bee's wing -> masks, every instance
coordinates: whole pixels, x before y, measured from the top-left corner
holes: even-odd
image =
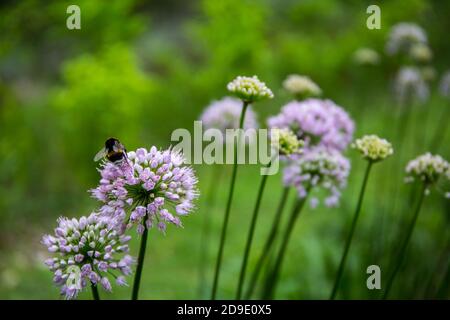
[[[100,160],[106,156],[107,155],[106,148],[103,148],[95,155],[94,160],[96,162]]]

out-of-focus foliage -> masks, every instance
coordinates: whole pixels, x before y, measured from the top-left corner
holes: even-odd
[[[63,67],[63,85],[55,89],[50,101],[50,105],[57,117],[60,143],[63,148],[64,162],[75,168],[80,159],[89,159],[101,146],[105,137],[114,136],[120,137],[124,141],[139,141],[138,136],[150,139],[150,130],[145,126],[139,126],[140,119],[150,117],[155,108],[150,99],[154,86],[153,81],[139,69],[134,53],[127,46],[115,45],[106,49],[96,56],[88,54],[83,55],[66,63]],[[88,167],[81,167],[81,172],[73,172],[75,177],[79,177],[88,171]]]
[[[107,136],[117,136],[130,150],[140,146],[168,146],[171,132],[177,128],[192,129],[193,122],[210,101],[226,95],[225,85],[237,75],[258,75],[274,92],[275,98],[258,104],[254,109],[263,125],[267,115],[276,113],[291,98],[282,88],[282,82],[289,73],[309,75],[323,89],[324,95],[348,110],[356,122],[357,135],[375,133],[392,141],[395,149],[401,145],[404,150],[375,169],[370,183],[341,291],[342,298],[376,298],[378,293],[367,291],[365,266],[378,263],[387,272],[399,238],[409,218],[412,186],[403,186],[403,169],[406,161],[428,150],[450,157],[449,132],[439,131],[448,114],[448,101],[439,98],[434,91],[426,107],[411,109],[411,127],[404,137],[399,135],[402,122],[396,122],[397,107],[392,98],[392,80],[403,60],[384,55],[384,47],[391,25],[402,21],[415,22],[426,30],[434,57],[432,65],[439,77],[450,65],[450,43],[448,39],[450,2],[434,0],[392,0],[381,3],[381,30],[368,30],[366,25],[368,1],[306,0],[235,0],[169,1],[113,0],[45,1],[3,1],[0,9],[0,298],[53,298],[58,296],[51,283],[51,275],[41,265],[44,248],[37,243],[41,233],[50,231],[58,215],[79,216],[97,208],[86,192],[99,181],[93,158]],[[363,165],[357,155],[351,153],[352,173],[340,209],[306,211],[296,229],[289,256],[282,273],[279,296],[283,298],[326,298],[330,290],[363,171]],[[211,274],[228,180],[218,184],[217,209],[205,210],[203,201],[183,230],[169,230],[167,237],[152,234],[150,268],[164,271],[145,274],[142,297],[147,298],[196,298],[199,239],[204,215],[212,216],[213,236],[208,254],[208,280]],[[392,293],[400,298],[448,296],[448,286],[442,287],[448,238],[448,203],[436,194],[427,199],[411,244],[410,260]],[[245,235],[256,191],[257,167],[241,168],[226,253],[220,297],[233,297]],[[254,255],[260,250],[280,193],[280,177],[272,177],[269,181],[261,222],[256,230]],[[362,66],[354,62],[354,51],[363,47],[374,49],[381,57],[378,65]],[[80,5],[82,30],[66,29],[66,9],[69,4]],[[199,166],[202,200],[207,196],[211,169],[206,166]],[[126,290],[117,290],[114,297],[128,298]],[[435,79],[429,83],[433,89],[438,85]],[[256,257],[249,260],[251,269]]]

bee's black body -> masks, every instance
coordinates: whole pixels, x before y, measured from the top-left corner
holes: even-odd
[[[121,144],[119,140],[114,138],[110,138],[105,141],[105,145],[106,157],[109,161],[116,163],[119,163],[123,161],[126,157],[126,151],[125,147]]]

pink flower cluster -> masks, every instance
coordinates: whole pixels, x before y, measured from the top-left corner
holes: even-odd
[[[312,99],[308,99],[300,102],[294,100],[283,106],[279,114],[268,119],[268,126],[271,128],[289,129],[296,133],[299,139],[304,140],[306,149],[318,146],[322,146],[341,151],[345,150],[352,140],[354,129],[354,124],[352,120],[345,110],[338,106],[332,100]]]
[[[192,168],[183,164],[185,160],[181,153],[170,149],[161,152],[155,146],[150,149],[140,148],[133,152],[128,152],[128,162],[121,166],[110,163],[104,163],[100,169],[101,179],[98,187],[90,191],[92,196],[103,203],[99,211],[101,215],[117,218],[118,225],[123,230],[137,223],[137,230],[140,235],[144,231],[145,227],[150,228],[156,225],[164,233],[167,222],[181,227],[180,216],[186,215],[194,209],[193,201],[198,197],[197,179]],[[126,212],[130,212],[129,217]]]

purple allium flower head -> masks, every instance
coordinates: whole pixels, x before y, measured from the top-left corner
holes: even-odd
[[[61,294],[68,299],[76,298],[79,292],[91,282],[95,284],[100,281],[105,289],[108,274],[117,272],[125,275],[129,274],[130,266],[134,263],[134,259],[127,254],[129,248],[124,244],[129,241],[129,237],[122,235],[114,228],[115,224],[113,218],[101,217],[94,213],[89,216],[78,219],[69,219],[64,217],[58,218],[58,225],[53,235],[43,235],[42,242],[55,257],[46,259],[45,263],[54,274],[54,283],[61,287]],[[110,285],[106,291],[111,291]]]
[[[425,32],[421,27],[416,24],[412,23],[403,22],[397,24],[392,27],[386,46],[386,51],[389,55],[393,55],[401,52],[408,53],[413,45],[421,43],[422,44],[427,44],[427,36]]]
[[[427,84],[423,77],[422,73],[418,68],[414,67],[402,67],[399,71],[395,80],[395,95],[397,100],[401,105],[405,105],[407,103],[416,101],[420,102],[424,102],[428,99],[430,92]]]
[[[238,99],[230,97],[224,97],[223,99],[213,102],[205,109],[200,117],[201,120],[205,129],[215,128],[221,131],[225,136],[226,129],[237,129],[239,126],[240,115],[242,110],[242,102]],[[244,129],[256,129],[258,126],[256,115],[251,108],[251,106],[249,106],[246,112],[244,123]]]
[[[325,200],[325,205],[331,207],[338,205],[341,191],[346,185],[350,169],[350,162],[338,151],[321,147],[318,147],[305,151],[304,154],[296,158],[291,158],[288,163],[283,172],[283,181],[286,186],[291,186],[297,189],[299,198],[305,198],[309,192],[313,192],[319,189],[325,190],[329,193]],[[311,197],[311,206],[314,207],[319,203],[317,197]]]
[[[156,225],[163,232],[167,222],[181,227],[180,216],[189,214],[194,208],[194,200],[198,197],[197,178],[191,166],[184,165],[185,159],[181,153],[170,148],[160,152],[155,146],[148,150],[142,148],[128,153],[129,164],[130,170],[123,170],[112,163],[108,162],[103,163],[100,169],[101,179],[98,187],[90,191],[92,196],[103,203],[99,212],[101,216],[114,217],[120,223],[119,227],[123,226],[130,227],[134,224],[138,225],[137,230],[140,235],[144,232],[145,227],[149,228]],[[131,212],[128,217],[127,211]]]
[[[450,98],[450,70],[449,70],[445,72],[442,77],[439,86],[439,91],[442,96],[448,98]]]
[[[282,107],[281,111],[279,114],[268,119],[268,126],[271,128],[284,128],[292,130],[299,138],[303,140],[305,149],[321,146],[341,151],[345,150],[352,140],[354,129],[354,123],[346,111],[330,100],[312,99],[308,99],[301,102],[293,101]]]

